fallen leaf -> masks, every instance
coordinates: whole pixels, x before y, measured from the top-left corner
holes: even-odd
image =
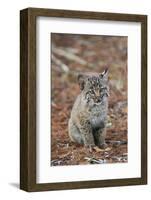
[[[97,147],[93,147],[93,149],[97,152],[101,152],[110,151],[112,149],[108,147],[104,149],[100,149],[100,148],[96,146]]]

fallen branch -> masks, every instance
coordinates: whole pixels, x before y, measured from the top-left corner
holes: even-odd
[[[93,164],[103,164],[107,163],[107,160],[103,159],[98,159],[86,157],[84,159]]]
[[[116,146],[121,145],[127,144],[127,141],[116,141],[110,140],[106,140],[106,141],[107,144],[118,145]]]
[[[69,71],[69,69],[67,65],[63,63],[57,58],[52,54],[51,56],[52,62],[53,62],[58,66],[60,66],[63,72],[68,73]]]
[[[82,65],[86,65],[92,68],[93,66],[93,65],[88,63],[88,62],[76,55],[68,51],[64,50],[61,48],[55,47],[53,44],[52,48],[52,52],[57,55],[60,56],[62,56],[69,60],[74,61]]]

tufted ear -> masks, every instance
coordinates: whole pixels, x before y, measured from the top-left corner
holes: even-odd
[[[99,76],[101,79],[108,80],[108,68],[105,68],[105,69]]]
[[[78,77],[78,82],[81,90],[85,89],[84,88],[86,76],[83,74],[79,74]]]

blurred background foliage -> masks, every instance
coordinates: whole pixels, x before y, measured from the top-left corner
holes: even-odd
[[[59,78],[59,82],[62,84],[62,89],[67,87],[69,85],[75,84],[77,75],[80,72],[87,72],[89,71],[101,73],[105,67],[109,67],[109,76],[111,91],[114,90],[114,93],[112,96],[112,99],[114,94],[120,97],[120,95],[127,97],[127,37],[121,36],[95,36],[85,35],[63,34],[51,34],[52,46],[52,87],[55,88],[55,83],[54,79]],[[54,95],[51,96],[54,98]]]

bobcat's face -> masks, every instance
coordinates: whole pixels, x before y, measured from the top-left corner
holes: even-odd
[[[101,82],[100,78],[92,76],[93,77],[88,78],[87,82],[86,80],[85,90],[84,88],[85,92],[85,98],[87,101],[88,104],[91,100],[91,103],[98,104],[100,104],[104,99],[104,98],[108,97],[108,88],[106,84],[105,86],[105,84]]]
[[[103,73],[99,74],[94,74],[96,75],[91,74],[87,75],[89,74],[78,75],[81,76],[82,76],[80,82],[79,82],[81,90],[82,90],[86,100],[86,102],[92,105],[98,105],[102,103],[102,102],[106,100],[106,99],[109,95],[109,90],[107,82],[107,71],[106,69]],[[79,78],[80,80],[80,77]]]

